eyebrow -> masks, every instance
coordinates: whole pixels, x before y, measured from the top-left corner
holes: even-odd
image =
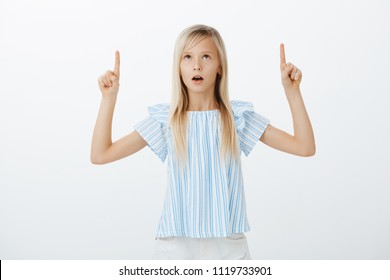
[[[199,53],[203,54],[214,54],[214,52],[212,51],[203,51]],[[187,51],[182,53],[184,54],[182,55],[187,54],[192,54],[192,52],[189,52]]]

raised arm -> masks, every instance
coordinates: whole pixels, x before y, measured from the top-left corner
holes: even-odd
[[[292,115],[294,131],[294,135],[291,135],[282,130],[270,125],[267,128],[259,140],[271,147],[281,151],[300,156],[311,156],[315,154],[315,142],[314,135],[310,120],[304,104],[299,85],[302,79],[302,72],[297,67],[290,63],[286,63],[284,45],[280,44],[280,66],[282,82]]]
[[[92,139],[90,159],[93,164],[105,164],[128,156],[140,150],[147,145],[146,141],[135,131],[112,143],[112,120],[119,89],[120,67],[120,55],[118,51],[115,52],[115,65],[113,71],[108,70],[98,78],[99,87],[102,94],[102,98],[99,111],[94,130]]]

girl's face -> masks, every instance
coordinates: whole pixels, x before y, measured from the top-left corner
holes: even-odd
[[[221,68],[217,49],[211,37],[207,37],[193,47],[184,51],[181,57],[180,66],[180,71],[182,79],[187,88],[189,94],[209,94],[214,95],[214,91],[217,73],[221,74],[222,69]]]

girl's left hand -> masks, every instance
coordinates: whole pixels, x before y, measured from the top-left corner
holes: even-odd
[[[283,86],[285,89],[294,88],[299,88],[300,83],[302,79],[302,72],[296,66],[291,63],[286,63],[284,44],[280,44],[280,66],[282,82]]]

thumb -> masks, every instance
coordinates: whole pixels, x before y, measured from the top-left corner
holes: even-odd
[[[113,76],[109,76],[111,77],[109,78],[111,82],[111,86],[118,87],[119,87],[119,80],[116,76],[112,75]]]
[[[114,75],[112,75],[111,74],[110,79],[113,83],[118,83],[119,82],[118,78]]]
[[[294,68],[294,67],[291,63],[287,63],[282,71],[282,76],[289,76],[293,70]]]

